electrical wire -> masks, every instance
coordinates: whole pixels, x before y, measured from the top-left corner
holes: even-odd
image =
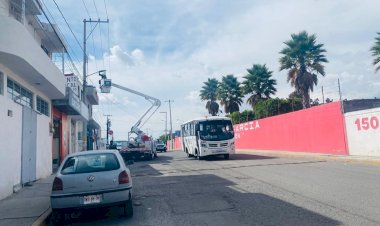
[[[99,15],[97,7],[95,1],[93,0],[94,5],[96,12],[96,13],[98,17],[99,18],[100,18]]]
[[[106,12],[106,17],[108,20],[108,12],[105,0],[104,0],[104,4]]]
[[[89,18],[91,18],[91,17],[89,13],[88,9],[84,1],[85,0],[82,0],[82,2],[86,11]]]
[[[55,3],[55,4],[62,17],[64,20],[70,31],[74,37],[78,45],[82,50],[84,53],[84,50],[82,46],[74,33],[71,28],[63,14],[60,8],[56,2],[55,0],[52,1]]]
[[[72,72],[76,71],[79,76],[80,74],[68,50],[65,47],[66,52],[70,62],[72,65],[74,69]],[[42,2],[48,13],[54,22],[54,24],[58,24],[57,23],[52,15],[52,14],[44,2],[42,0]],[[41,9],[44,14],[45,17],[48,21],[51,26],[53,26],[52,25],[48,17],[43,9],[41,5],[39,5]],[[58,29],[58,30],[63,36],[66,39],[65,35],[62,32],[58,26],[55,27]],[[74,53],[74,51],[71,45],[69,44],[67,44],[67,45],[72,52]],[[73,56],[75,57],[77,62],[81,62],[76,57],[75,53]]]

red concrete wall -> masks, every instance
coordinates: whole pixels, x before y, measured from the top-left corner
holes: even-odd
[[[173,141],[174,141],[173,144],[174,145],[173,148],[175,150],[181,150],[182,148],[182,144],[181,137],[175,137]],[[167,147],[169,150],[170,146],[170,140],[168,140],[167,143]]]
[[[182,144],[181,137],[176,137],[174,140],[174,149],[182,149]]]
[[[343,155],[347,155],[348,151],[346,146],[344,118],[340,108],[340,102],[335,102],[314,107],[308,109],[285,114],[240,124],[234,125],[235,137],[235,144],[237,149],[273,150],[284,151],[306,152],[332,154]]]

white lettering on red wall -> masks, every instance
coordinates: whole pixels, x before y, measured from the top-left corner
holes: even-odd
[[[253,130],[259,129],[260,127],[259,121],[252,121],[248,122],[235,125],[234,126],[235,138],[239,139],[241,134],[241,132]]]

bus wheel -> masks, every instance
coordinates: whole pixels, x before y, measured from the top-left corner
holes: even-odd
[[[202,157],[198,154],[197,153],[197,158],[198,160],[202,160],[204,158]]]
[[[229,154],[224,154],[224,159],[228,160],[229,158]]]
[[[187,151],[186,153],[188,158],[193,157],[193,155],[188,153]]]

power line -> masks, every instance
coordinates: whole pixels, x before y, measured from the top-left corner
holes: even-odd
[[[108,20],[108,13],[106,4],[105,0],[104,0],[104,4],[106,12],[106,16]]]
[[[78,75],[80,75],[80,74],[74,62],[66,48],[65,47],[67,55],[71,64],[72,64],[73,68],[72,72],[73,72],[75,68],[75,70]],[[44,2],[42,1],[48,13],[54,22],[56,25],[57,23],[52,15],[52,14]],[[73,53],[75,52],[70,44],[69,43],[67,44],[69,48]],[[66,38],[64,34],[62,32],[58,26],[57,27],[57,28],[64,37],[65,38]],[[44,13],[45,16],[49,23],[51,24],[46,14]],[[73,56],[75,57],[77,62],[79,62],[79,61],[75,54]],[[44,12],[42,8],[40,9]]]
[[[99,16],[97,7],[95,1],[93,0],[94,5],[96,12],[96,13],[98,17],[99,19],[100,17]]]
[[[105,67],[104,56],[103,52],[104,54],[103,50],[102,37],[101,24],[99,24],[99,32],[100,38],[101,50],[102,60],[103,66],[103,70]]]
[[[75,66],[71,57],[67,50],[65,45],[59,36],[56,30],[53,26],[53,25],[50,20],[42,6],[39,2],[37,2],[39,7],[43,13],[48,22],[52,28],[55,34],[58,38],[61,43],[61,44],[66,52],[69,59],[73,67],[78,71]],[[45,30],[42,30],[44,31],[49,40],[53,45],[56,49],[59,49],[50,38],[49,35],[47,35]],[[56,25],[57,24],[52,16],[50,12],[44,3],[43,1],[43,3],[48,12],[54,21]],[[62,33],[60,30],[59,31]]]
[[[107,30],[108,46],[108,52],[109,50],[108,57],[108,61],[109,73],[108,73],[110,78],[112,79],[111,72],[111,68],[110,59],[111,55],[110,44],[110,35],[109,28],[109,24],[107,24]]]
[[[69,29],[74,37],[77,43],[84,53],[84,50],[76,36],[72,30],[66,19],[63,14],[60,8],[56,2],[55,0],[52,1],[55,3],[55,4],[60,13]]]
[[[88,16],[89,16],[90,19],[91,17],[89,13],[88,9],[84,1],[85,0],[82,0],[82,2],[86,11]]]
[[[94,37],[93,33],[91,33],[92,41],[92,45],[94,53],[95,61],[96,71],[100,71],[98,69],[98,67],[96,59],[96,51]],[[94,29],[94,28],[95,27],[91,28]],[[96,26],[95,24],[94,26]]]

